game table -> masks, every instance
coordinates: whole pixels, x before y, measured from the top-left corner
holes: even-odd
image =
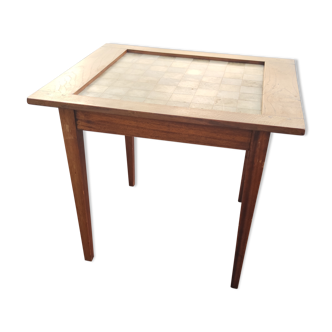
[[[242,203],[241,208],[233,269],[231,288],[238,288],[245,252],[271,133],[298,135],[305,135],[305,126],[294,60],[285,59],[186,51],[112,44],[107,43],[35,93],[28,97],[29,104],[59,108],[60,117],[74,195],[85,260],[92,261],[94,256],[84,147],[83,130],[121,135],[125,135],[129,183],[130,187],[135,185],[134,137],[139,137],[244,150],[246,151],[238,201]]]

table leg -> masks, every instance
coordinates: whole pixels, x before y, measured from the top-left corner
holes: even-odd
[[[237,191],[236,200],[236,204],[241,204],[242,196],[243,187],[242,185],[244,182],[244,165],[246,154],[246,152],[244,151],[242,156],[242,160],[240,174],[239,182]]]
[[[134,186],[135,184],[135,161],[134,142],[134,137],[129,136],[125,136],[126,149],[127,159],[128,176],[129,180],[129,184],[130,186]]]
[[[247,161],[249,154],[249,153],[247,150],[245,154],[245,158],[244,162],[242,175],[240,189],[239,193],[238,202],[242,202],[243,189],[244,183],[245,174]]]
[[[241,210],[238,231],[236,248],[233,268],[233,272],[231,284],[231,288],[238,288],[245,252],[250,230],[250,228],[257,198],[266,155],[270,134],[269,132],[253,132],[249,150],[244,180]]]
[[[85,260],[92,261],[94,256],[91,223],[88,188],[86,169],[83,132],[82,130],[78,130],[76,126],[75,112],[73,110],[65,109],[59,109],[59,111],[62,128],[67,157],[71,178],[76,207],[80,230]]]

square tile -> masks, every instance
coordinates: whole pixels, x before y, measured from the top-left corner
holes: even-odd
[[[191,103],[190,106],[190,108],[205,109],[212,109],[213,106],[208,104],[201,104]]]
[[[249,93],[260,94],[261,96],[262,92],[262,88],[254,87],[241,86],[240,91],[242,93]]]
[[[223,79],[221,83],[223,84],[230,85],[240,85],[242,84],[242,80],[241,79],[237,79],[223,78]]]
[[[218,91],[217,90],[205,89],[198,88],[196,92],[196,95],[201,96],[216,96]]]
[[[171,93],[159,92],[155,91],[151,91],[148,96],[148,99],[152,99],[163,100],[168,101],[170,98],[172,94]]]
[[[243,109],[247,109],[260,111],[261,109],[261,101],[255,101],[239,100],[238,103],[237,107]]]
[[[132,89],[127,92],[127,94],[128,96],[144,98],[144,100],[146,96],[147,97],[150,92],[147,90],[140,90],[136,89]]]
[[[176,93],[172,94],[171,99],[170,97],[170,101],[183,102],[190,103],[193,98],[193,95],[181,94],[174,94]]]
[[[194,95],[196,93],[196,89],[186,87],[182,87],[178,86],[174,91],[175,94],[179,94]]]
[[[183,102],[169,101],[168,101],[166,105],[170,106],[185,107],[189,107],[190,105],[190,103]]]
[[[218,98],[224,98],[237,99],[235,100],[239,99],[240,92],[239,94],[239,92],[225,91],[219,91],[217,95]]]
[[[215,98],[213,97],[199,96],[195,95],[192,100],[192,103],[198,104],[202,104],[213,105],[215,104]]]
[[[128,92],[129,88],[119,87],[108,87],[110,88],[106,88],[108,89],[103,92],[107,94],[118,95],[124,95]]]
[[[228,107],[237,107],[238,103],[238,101],[237,99],[229,98],[217,98],[215,104],[216,105]]]
[[[176,86],[167,85],[157,84],[154,89],[156,91],[160,92],[173,93],[176,88]]]
[[[185,80],[181,80],[178,85],[180,87],[197,88],[198,88],[199,84],[199,81],[193,81]]]
[[[258,94],[244,93],[240,93],[239,99],[241,100],[254,101],[261,101],[262,99],[262,95]]]
[[[153,104],[166,105],[167,101],[168,100],[164,100],[150,99],[145,99],[145,101],[144,102],[149,104]]]

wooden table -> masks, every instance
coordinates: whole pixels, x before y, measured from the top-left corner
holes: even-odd
[[[139,137],[238,149],[246,151],[238,202],[242,202],[235,254],[231,287],[238,288],[247,242],[271,132],[296,135],[304,135],[305,127],[297,80],[294,60],[173,50],[112,44],[106,44],[28,98],[28,104],[58,107],[71,177],[85,259],[91,261],[94,256],[84,148],[83,130],[124,135],[126,145],[129,185],[135,185],[134,137]]]

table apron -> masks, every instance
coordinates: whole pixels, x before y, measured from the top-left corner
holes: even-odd
[[[252,131],[248,130],[237,129],[210,125],[200,125],[187,123],[183,123],[161,120],[140,118],[131,116],[124,116],[101,113],[84,111],[75,111],[77,128],[81,130],[115,134],[137,137],[171,141],[204,145],[244,150],[248,150],[250,143]]]

